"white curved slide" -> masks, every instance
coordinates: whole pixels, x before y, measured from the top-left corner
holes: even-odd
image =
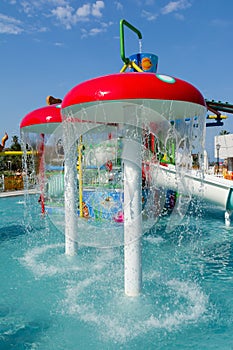
[[[230,215],[233,210],[233,181],[211,175],[205,174],[204,176],[198,171],[191,170],[184,173],[184,181],[186,181],[191,192],[193,196],[201,197],[207,201],[216,205],[220,206],[225,212],[225,219],[226,225],[230,225]],[[171,165],[165,165],[152,164],[151,167],[152,181],[158,186],[159,186],[177,191],[178,189],[178,183],[176,170],[175,166]]]

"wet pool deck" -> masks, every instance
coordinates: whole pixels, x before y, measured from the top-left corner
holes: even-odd
[[[0,192],[0,198],[8,197],[19,196],[24,196],[25,192],[26,194],[25,190],[16,190],[14,191],[10,191]],[[26,192],[29,194],[37,194],[40,192],[36,189],[31,189]]]

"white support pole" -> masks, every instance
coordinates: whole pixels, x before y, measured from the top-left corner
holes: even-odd
[[[40,191],[40,195],[41,213],[44,214],[45,214],[45,136],[42,132],[40,135],[39,154],[39,175]]]
[[[77,165],[76,167],[77,159],[77,148],[75,140],[71,123],[68,122],[64,127],[64,151],[65,155],[64,174],[64,185],[65,225],[65,253],[71,256],[77,254],[78,247],[77,238],[77,210],[76,206],[77,200]]]
[[[225,223],[226,227],[230,227],[231,223],[230,214],[231,214],[229,210],[226,210],[225,213]]]
[[[142,208],[142,167],[141,144],[141,136],[136,140],[125,139],[123,145],[123,154],[122,154],[124,169],[124,205],[123,203],[124,211],[124,276],[125,294],[129,296],[137,296],[141,293],[142,276],[141,253],[142,220],[142,216],[141,212]]]

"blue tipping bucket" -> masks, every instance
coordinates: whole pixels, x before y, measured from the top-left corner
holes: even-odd
[[[144,72],[152,72],[156,73],[158,65],[158,56],[155,55],[150,53],[139,53],[129,56],[130,61],[132,61],[138,65]],[[131,68],[130,71],[135,71],[135,69]]]

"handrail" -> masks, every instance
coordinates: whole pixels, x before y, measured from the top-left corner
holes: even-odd
[[[120,41],[121,57],[123,61],[126,65],[128,65],[130,61],[130,59],[125,57],[124,37],[124,25],[126,26],[137,34],[139,39],[142,39],[142,35],[140,31],[128,22],[126,20],[122,19],[120,22]]]

